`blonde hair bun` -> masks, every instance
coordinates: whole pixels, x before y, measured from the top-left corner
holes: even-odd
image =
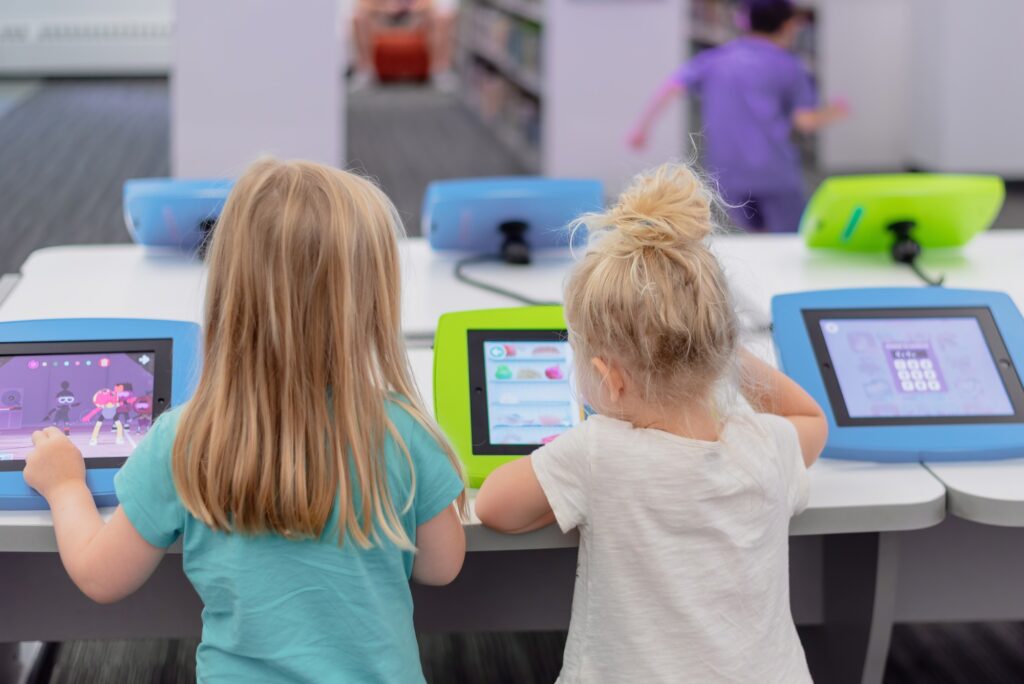
[[[724,273],[705,240],[713,231],[712,207],[716,197],[693,170],[681,164],[667,164],[638,176],[609,211],[585,216],[576,223],[594,231],[587,250],[566,283],[565,314],[576,358],[586,361],[576,369],[583,387],[598,387],[599,383],[588,360],[595,357],[619,360],[641,390],[644,399],[664,404],[689,402],[698,397],[709,397],[710,388],[727,373],[735,358],[738,324]]]
[[[712,197],[699,177],[685,164],[665,164],[651,171],[639,174],[604,217],[606,226],[617,231],[627,249],[687,247],[700,242],[710,235],[713,229],[712,214]]]

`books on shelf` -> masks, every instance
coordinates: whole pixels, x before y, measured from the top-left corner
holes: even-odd
[[[534,19],[540,15],[541,3],[534,0],[478,0],[464,6],[461,42],[463,46],[463,98],[469,107],[494,133],[496,137],[528,171],[538,171],[540,166],[542,78],[541,25]]]

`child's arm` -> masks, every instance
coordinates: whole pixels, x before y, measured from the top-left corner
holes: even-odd
[[[821,408],[813,398],[791,379],[745,350],[741,352],[742,368],[741,392],[755,411],[774,414],[787,419],[796,427],[805,465],[809,467],[816,461],[826,443],[828,432],[827,420]]]
[[[427,522],[417,527],[417,548],[412,573],[413,579],[422,584],[437,586],[447,585],[455,579],[460,571],[465,557],[466,543],[464,529],[454,506],[450,506]]]
[[[85,469],[81,453],[58,429],[51,427],[34,433],[32,437],[35,448],[28,456],[24,473],[25,481],[40,493],[50,505],[60,557],[71,579],[86,596],[99,603],[113,603],[131,594],[147,580],[163,557],[165,550],[152,546],[141,537],[120,506],[105,524],[97,509],[85,481]]]
[[[485,526],[507,533],[524,533],[544,527],[555,522],[554,513],[533,468],[531,457],[527,456],[503,465],[493,472],[484,482],[475,500],[475,513]]]
[[[809,109],[797,109],[792,116],[792,122],[795,129],[800,132],[806,134],[813,133],[836,122],[847,118],[849,114],[849,105],[843,98],[837,98],[827,106]]]
[[[644,111],[634,129],[630,133],[626,142],[633,148],[639,150],[643,149],[646,145],[650,129],[660,116],[671,100],[685,92],[685,87],[674,78],[666,81],[655,94]]]

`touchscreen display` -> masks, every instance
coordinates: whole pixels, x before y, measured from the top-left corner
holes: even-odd
[[[849,419],[928,417],[1005,417],[1014,415],[1015,409],[990,345],[976,316],[863,318],[825,317],[817,320]]]
[[[580,410],[570,383],[571,349],[567,342],[535,342],[496,340],[484,342],[487,383],[489,437],[492,444],[546,444],[579,422]]]
[[[470,346],[474,453],[498,455],[526,454],[547,443],[582,421],[583,413],[572,383],[572,350],[562,331],[470,331]]]
[[[159,359],[160,350],[152,348],[127,351],[84,353],[34,353],[7,355],[0,349],[0,465],[6,470],[23,467],[25,457],[32,450],[31,433],[52,426],[62,430],[81,451],[88,467],[106,467],[122,463],[153,424],[155,405],[164,403],[154,401],[155,373],[158,362],[169,365],[169,358]]]

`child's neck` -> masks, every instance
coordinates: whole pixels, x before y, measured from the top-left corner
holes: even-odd
[[[674,407],[674,410],[668,411],[661,407],[649,406],[636,406],[631,409],[626,419],[636,427],[661,430],[685,438],[706,441],[718,441],[720,437],[721,424],[710,407],[700,403],[694,403],[683,406]]]
[[[774,34],[754,32],[751,32],[746,35],[752,38],[770,43],[785,50],[790,50],[792,47],[788,38],[784,33],[774,33]]]

